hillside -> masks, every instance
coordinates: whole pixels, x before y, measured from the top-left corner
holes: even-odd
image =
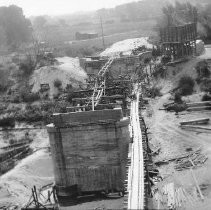
[[[54,85],[54,81],[57,80],[61,81],[61,87],[65,89],[68,84],[71,84],[73,87],[78,88],[80,84],[84,83],[87,76],[85,72],[82,68],[79,63],[79,58],[74,58],[64,57],[62,58],[58,58],[57,60],[59,61],[59,65],[50,66],[42,67],[39,69],[35,70],[31,78],[31,82],[29,82],[33,85],[32,92],[38,92],[40,89],[40,85],[43,84],[49,84],[50,88],[50,98],[51,98],[56,94],[58,93],[58,89]]]

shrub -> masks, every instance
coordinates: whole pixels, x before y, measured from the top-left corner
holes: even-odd
[[[195,69],[196,67],[197,75],[198,75],[197,78],[200,82],[201,77],[202,78],[206,78],[210,76],[210,71],[209,66],[206,60],[202,60],[204,61],[201,61],[197,63]]]
[[[144,61],[145,64],[148,64],[149,63],[151,59],[149,58],[145,58]]]
[[[183,75],[185,76],[181,77],[178,83],[179,93],[184,96],[189,95],[193,93],[193,89],[195,84],[193,78],[192,78],[189,76]]]
[[[149,90],[149,96],[153,98],[158,97],[156,96],[161,96],[162,95],[160,91],[160,88],[158,87],[153,86],[153,88],[152,86]]]
[[[182,103],[182,97],[180,93],[178,92],[176,92],[174,98],[174,102],[179,104]]]
[[[21,121],[31,123],[39,122],[50,123],[52,122],[52,119],[53,113],[63,113],[67,112],[66,106],[67,108],[69,105],[69,103],[65,102],[54,102],[50,101],[48,102],[43,103],[40,105],[34,105],[28,104],[25,109],[26,110],[22,110],[15,113],[15,118],[17,121]]]
[[[200,86],[201,90],[207,92],[211,93],[211,79],[209,79],[205,78],[201,80],[201,85]]]
[[[20,103],[21,101],[20,95],[16,94],[12,96],[10,101],[13,103]]]
[[[0,126],[3,127],[14,127],[15,125],[15,120],[13,116],[2,116],[0,119]]]
[[[166,55],[164,55],[163,57],[162,55],[161,61],[164,65],[165,64],[171,61],[171,57]]]
[[[187,109],[187,105],[184,103],[179,103],[181,104],[174,103],[176,104],[172,104],[167,107],[166,110],[169,111],[181,112],[186,110]]]
[[[36,93],[30,92],[30,87],[28,86],[24,87],[22,87],[19,92],[19,100],[27,103],[28,102],[32,102],[36,101],[40,99],[40,97],[39,93]],[[17,95],[16,97],[18,97]]]
[[[66,101],[72,103],[72,99],[76,96],[75,95],[73,91],[69,91],[71,92],[68,92],[67,96]]]
[[[202,96],[202,101],[210,101],[211,99],[211,95],[206,94]]]
[[[0,92],[5,92],[7,90],[7,86],[2,84],[0,84]]]
[[[18,121],[31,122],[35,122],[42,121],[43,119],[43,114],[40,108],[36,106],[27,106],[25,110],[23,111],[21,111],[17,113],[16,112],[15,119]]]
[[[23,75],[26,76],[28,76],[32,74],[35,68],[35,64],[32,59],[31,56],[27,56],[26,60],[22,61],[19,65],[19,69],[21,70]]]
[[[55,110],[54,111],[58,113],[66,113],[67,112],[67,108],[69,105],[69,103],[61,101],[61,102],[56,103]]]
[[[22,100],[24,102],[29,103],[27,102],[32,102],[36,101],[40,99],[39,93],[34,93],[27,91],[29,90],[23,89],[22,89],[20,93],[20,97]]]
[[[160,55],[162,54],[161,51],[160,47],[154,48],[153,46],[152,55],[154,57],[162,56]]]
[[[62,85],[62,84],[61,80],[57,79],[55,80],[54,81],[54,85],[56,88],[60,88]]]
[[[158,77],[165,78],[167,74],[167,68],[166,68],[162,65],[158,65],[155,69],[155,70],[152,74],[153,77],[158,78]]]
[[[44,111],[51,111],[51,109],[53,113],[53,109],[55,105],[55,102],[53,102],[49,101],[49,102],[42,103],[41,106],[41,110]]]

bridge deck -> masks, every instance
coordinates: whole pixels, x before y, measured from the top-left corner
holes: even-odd
[[[128,209],[144,209],[144,163],[143,154],[142,139],[142,135],[140,127],[139,116],[139,95],[138,88],[136,88],[136,96],[137,94],[136,100],[134,100],[131,104],[131,123],[133,139],[133,143],[131,149],[131,164],[129,168],[128,175],[128,183],[127,187],[128,195]]]

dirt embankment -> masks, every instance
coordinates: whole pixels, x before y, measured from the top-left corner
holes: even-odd
[[[33,87],[31,92],[39,92],[41,83],[42,84],[49,84],[50,88],[50,93],[49,95],[52,99],[53,95],[54,95],[58,93],[58,89],[54,85],[54,81],[58,79],[59,80],[61,81],[62,88],[66,88],[67,85],[70,84],[74,87],[78,88],[80,84],[86,83],[85,82],[85,78],[86,80],[87,76],[84,70],[80,65],[79,60],[79,58],[76,58],[64,57],[62,58],[58,58],[56,59],[60,62],[59,63],[58,65],[50,66],[46,66],[39,69],[35,70],[31,78],[30,82]]]
[[[42,186],[53,182],[53,172],[52,161],[49,152],[45,148],[49,146],[47,131],[44,128],[39,130],[34,130],[28,131],[30,136],[33,140],[30,147],[36,151],[31,155],[20,161],[16,167],[0,177],[0,208],[4,206],[8,207],[11,206],[18,206],[18,209],[20,209],[21,205],[25,203],[29,200],[31,193],[31,189],[35,184],[38,188]],[[6,145],[10,139],[16,139],[23,138],[26,131],[16,130],[18,131],[6,131],[0,132],[0,139],[4,141]]]
[[[128,39],[121,41],[117,42],[110,47],[108,48],[99,55],[104,56],[112,56],[119,55],[121,52],[124,55],[129,55],[131,54],[133,49],[138,48],[136,47],[144,46],[149,49],[152,49],[152,44],[149,43],[149,38],[147,37],[142,37],[140,38],[132,39]]]
[[[204,165],[193,170],[200,186],[204,188],[202,192],[205,197],[204,203],[201,201],[199,195],[195,195],[193,191],[196,191],[196,186],[191,174],[190,170],[186,170],[178,171],[174,169],[175,163],[170,162],[166,165],[164,165],[158,168],[163,179],[156,187],[160,190],[167,184],[173,182],[178,187],[182,187],[188,191],[190,195],[194,197],[195,202],[191,204],[186,202],[184,209],[210,209],[211,201],[211,183],[210,179],[211,167],[211,143],[210,141],[211,133],[194,131],[190,131],[184,130],[179,127],[179,122],[186,120],[190,120],[200,118],[211,118],[211,112],[196,112],[192,113],[184,112],[178,115],[171,112],[167,112],[159,109],[163,103],[167,102],[169,95],[165,95],[159,99],[152,100],[146,111],[145,115],[145,119],[150,133],[149,137],[152,141],[150,143],[156,146],[161,148],[159,155],[155,157],[154,161],[166,159],[173,157],[178,157],[186,152],[190,148],[194,150],[201,147],[202,151],[208,158]],[[155,207],[157,204],[155,201]]]
[[[16,167],[0,177],[0,208],[12,206],[17,206],[19,210],[22,204],[28,201],[31,195],[31,188],[35,185],[39,188],[44,185],[54,182],[53,171],[53,166],[50,154],[48,150],[49,144],[48,135],[46,129],[27,130],[8,130],[0,131],[0,147],[8,146],[11,139],[17,141],[24,138],[26,131],[28,132],[33,141],[30,146],[34,150],[33,154],[20,161],[17,161]],[[86,74],[79,64],[79,59],[75,58],[63,57],[65,58],[58,58],[59,64],[52,66],[48,66],[35,70],[31,78],[31,83],[33,86],[33,91],[36,92],[40,90],[40,84],[49,84],[51,88],[51,97],[56,92],[56,88],[54,86],[54,80],[59,79],[62,81],[62,88],[65,88],[67,84],[72,84],[73,87],[77,86],[85,80]],[[5,109],[5,113],[9,108],[10,114],[12,109],[18,113],[25,110],[27,103],[13,103],[2,101],[2,105],[6,106]],[[12,86],[19,89],[20,84],[14,74],[19,71],[17,67],[14,69],[10,76],[13,81]],[[18,126],[16,122],[15,128],[20,127],[34,127],[24,123],[19,125]],[[36,101],[35,103],[39,105],[40,101]],[[15,108],[20,107],[20,110]]]
[[[168,112],[158,109],[162,108],[164,103],[167,103],[172,96],[169,94],[169,90],[173,89],[181,75],[187,74],[194,77],[193,68],[199,60],[211,58],[211,48],[207,49],[205,54],[190,61],[184,64],[180,64],[170,70],[178,71],[176,76],[170,76],[168,81],[162,79],[163,90],[162,88],[163,97],[152,99],[143,114],[147,125],[149,128],[149,135],[150,143],[156,147],[160,148],[159,154],[154,157],[154,162],[180,156],[188,151],[193,151],[199,148],[201,149],[201,153],[208,158],[205,163],[197,167],[193,167],[193,172],[197,180],[199,186],[204,197],[204,200],[201,199],[199,192],[196,187],[197,186],[190,169],[184,169],[180,171],[176,170],[176,161],[168,162],[166,164],[158,166],[160,174],[163,180],[159,181],[153,188],[154,192],[158,192],[162,199],[154,198],[154,208],[167,208],[167,200],[164,199],[163,191],[165,186],[170,183],[174,183],[176,189],[181,188],[186,190],[186,201],[182,203],[178,209],[192,209],[196,210],[201,209],[206,210],[210,209],[211,203],[211,182],[210,178],[211,170],[211,132],[182,129],[179,125],[180,122],[190,120],[201,118],[209,118],[211,121],[211,111],[200,111],[190,112],[184,111],[178,114],[178,115],[172,112]],[[191,96],[182,98],[188,102],[200,101],[202,95],[196,86],[195,93]],[[211,123],[206,126],[211,128]]]

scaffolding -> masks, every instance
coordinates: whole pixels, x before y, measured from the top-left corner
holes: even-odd
[[[196,52],[196,46],[197,30],[197,26],[195,22],[193,23],[187,24],[180,26],[169,26],[165,28],[160,29],[160,34],[162,51],[163,55],[169,56],[170,57],[174,60],[194,55]]]

